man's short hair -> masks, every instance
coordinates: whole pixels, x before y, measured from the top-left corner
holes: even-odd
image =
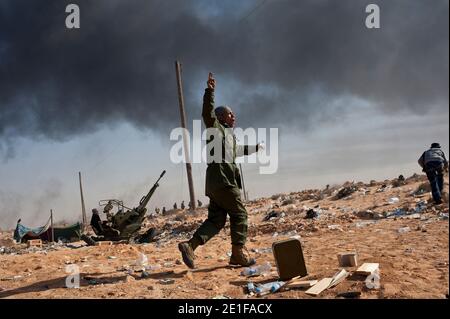
[[[228,106],[220,106],[216,108],[215,109],[214,111],[217,118],[221,118],[225,113],[230,113],[232,111],[230,107]]]

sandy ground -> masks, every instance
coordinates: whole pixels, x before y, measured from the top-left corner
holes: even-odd
[[[322,190],[309,190],[288,194],[282,194],[246,203],[249,214],[249,239],[247,247],[259,264],[269,261],[273,266],[271,272],[262,276],[247,278],[240,274],[243,268],[230,268],[228,264],[230,250],[229,225],[207,244],[196,250],[196,270],[190,270],[182,263],[177,244],[191,235],[207,214],[206,208],[202,208],[194,215],[181,211],[175,211],[164,216],[150,217],[145,226],[155,226],[164,231],[157,242],[146,244],[120,244],[90,247],[81,242],[64,245],[45,245],[43,249],[27,248],[25,244],[13,244],[11,231],[0,233],[0,298],[231,298],[336,298],[337,294],[350,291],[361,292],[360,298],[445,298],[448,293],[449,271],[449,237],[448,202],[438,206],[429,203],[421,213],[385,218],[398,208],[413,210],[423,200],[431,202],[429,190],[413,195],[415,191],[427,185],[425,176],[414,176],[407,179],[405,185],[396,186],[396,180],[379,182],[343,184],[357,189],[350,196],[336,200],[337,186]],[[336,287],[326,290],[316,297],[305,294],[305,288],[281,291],[261,297],[247,293],[246,286],[248,282],[263,283],[279,279],[271,248],[272,242],[292,237],[300,238],[309,275],[304,279],[319,279],[333,276],[339,269],[337,253],[357,251],[359,264],[370,262],[380,263],[381,286],[377,289],[368,289],[364,282],[365,278],[352,273],[356,268],[345,268],[352,274]],[[66,287],[67,269],[76,265],[80,272],[80,287],[72,289]],[[143,277],[139,267],[135,265],[142,253],[148,258],[147,276]],[[321,210],[318,219],[306,219],[306,212],[317,205]],[[360,213],[369,209],[383,218],[369,219]],[[266,222],[262,219],[272,210],[279,214]],[[388,204],[391,197],[399,197],[398,203]],[[398,230],[404,227],[410,227],[403,234]],[[448,182],[445,189],[448,195]]]

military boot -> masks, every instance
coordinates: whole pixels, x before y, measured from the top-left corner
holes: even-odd
[[[180,243],[178,247],[182,255],[182,258],[185,264],[190,268],[195,268],[195,266],[194,262],[195,256],[194,252],[196,248],[200,245],[201,245],[201,239],[200,239],[194,235],[189,241]]]
[[[256,261],[255,259],[250,257],[246,248],[242,245],[232,245],[232,254],[229,263],[231,265],[238,265],[246,267],[253,265],[257,262]]]
[[[195,258],[194,251],[191,246],[189,242],[181,242],[183,243],[179,243],[178,247],[182,255],[182,258],[184,262],[188,267],[192,269],[195,268],[194,260]]]

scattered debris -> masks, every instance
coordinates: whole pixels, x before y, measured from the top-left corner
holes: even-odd
[[[405,233],[410,231],[410,227],[402,227],[398,229],[398,233],[401,233],[399,234]]]
[[[175,282],[175,280],[174,279],[170,279],[166,278],[167,279],[161,279],[160,278],[159,283],[165,285],[174,284]]]
[[[383,184],[380,188],[376,190],[376,193],[379,193],[384,192],[392,188],[392,186],[390,185]]]
[[[342,269],[334,275],[330,284],[327,288],[332,288],[336,286],[344,280],[349,274],[345,269]]]
[[[337,200],[345,198],[349,196],[356,191],[357,191],[358,188],[354,185],[350,185],[350,186],[343,187],[337,190],[337,194],[333,197]]]
[[[255,286],[253,282],[248,282],[247,285],[247,292],[250,293],[255,293]]]
[[[14,275],[16,276],[3,278],[0,280],[5,281],[10,281],[19,280],[23,279],[23,276],[19,275]]]
[[[415,210],[414,208],[415,213],[419,213],[426,209],[427,207],[427,202],[426,200],[423,200],[419,201],[416,205]]]
[[[255,293],[259,296],[265,295],[271,293],[273,293],[277,291],[282,287],[284,286],[285,282],[281,281],[273,281],[275,282],[264,283],[266,284],[261,284],[257,285],[254,289]]]
[[[321,210],[319,209],[309,209],[306,213],[306,217],[304,218],[310,219],[319,218],[320,214],[321,214]]]
[[[255,253],[263,254],[268,253],[272,253],[272,248],[268,247],[270,248],[263,248],[259,249],[253,248],[250,250]]]
[[[303,277],[308,274],[303,254],[302,246],[300,241],[296,239],[288,239],[275,242],[272,245],[274,258],[276,263],[277,270],[280,280],[289,280],[295,277],[299,276]]]
[[[416,190],[411,194],[414,196],[419,196],[424,194],[432,192],[431,191],[431,187],[429,183],[430,182],[425,182],[421,184],[420,184]]]
[[[385,213],[385,217],[388,218],[394,218],[406,215],[407,215],[410,213],[406,210],[401,208],[397,208],[395,211],[391,212]]]
[[[374,212],[371,210],[363,210],[365,211],[360,211],[355,213],[356,216],[362,219],[382,219],[384,216],[382,214],[375,212]]]
[[[253,276],[257,276],[269,273],[270,272],[272,267],[270,263],[271,262],[265,262],[264,264],[257,266],[248,267],[244,269],[241,273],[242,276],[252,277]]]
[[[100,283],[98,281],[94,279],[90,279],[89,281],[88,279],[88,284],[91,285],[97,285]]]
[[[146,255],[141,253],[139,253],[139,256],[135,264],[139,269],[146,270],[146,266],[148,265],[148,259]]]
[[[393,197],[389,199],[388,203],[390,204],[394,204],[399,202],[401,200],[397,197]]]
[[[329,287],[333,280],[333,278],[323,278],[317,283],[305,292],[307,294],[315,296],[319,295],[321,292],[325,290]]]
[[[317,284],[318,280],[292,280],[284,285],[282,288],[288,290],[286,289],[305,288],[309,288]]]
[[[263,221],[268,221],[275,218],[279,217],[280,213],[273,210],[269,212],[263,219]]]
[[[358,228],[369,226],[369,225],[377,223],[374,221],[366,221],[364,222],[358,222],[354,225]]]
[[[42,248],[43,246],[42,240],[40,239],[34,239],[32,240],[28,240],[27,242],[27,246],[28,248],[33,247],[37,247]]]
[[[330,225],[329,224],[328,229],[332,230],[336,230],[343,231],[342,227],[339,225]]]
[[[357,253],[355,252],[351,252],[353,253],[342,253],[338,255],[338,260],[340,268],[341,267],[356,267],[358,264],[357,257]]]
[[[364,263],[357,269],[355,273],[358,274],[365,275],[369,275],[373,273],[375,271],[379,269],[379,263]]]

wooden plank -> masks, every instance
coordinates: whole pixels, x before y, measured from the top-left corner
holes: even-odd
[[[359,267],[356,271],[355,273],[358,274],[365,275],[369,275],[379,268],[379,263],[365,263]]]
[[[332,281],[332,278],[324,278],[321,280],[316,284],[305,292],[307,294],[315,296],[319,295],[320,293],[328,288]]]
[[[340,268],[341,267],[355,267],[358,265],[357,258],[357,254],[355,253],[342,253],[338,255],[338,260]]]
[[[349,274],[345,269],[342,269],[334,275],[330,284],[328,288],[331,288],[337,285],[343,281]]]
[[[313,286],[318,283],[318,280],[297,280],[290,282],[285,285],[284,286],[285,289],[302,288],[309,288]]]

